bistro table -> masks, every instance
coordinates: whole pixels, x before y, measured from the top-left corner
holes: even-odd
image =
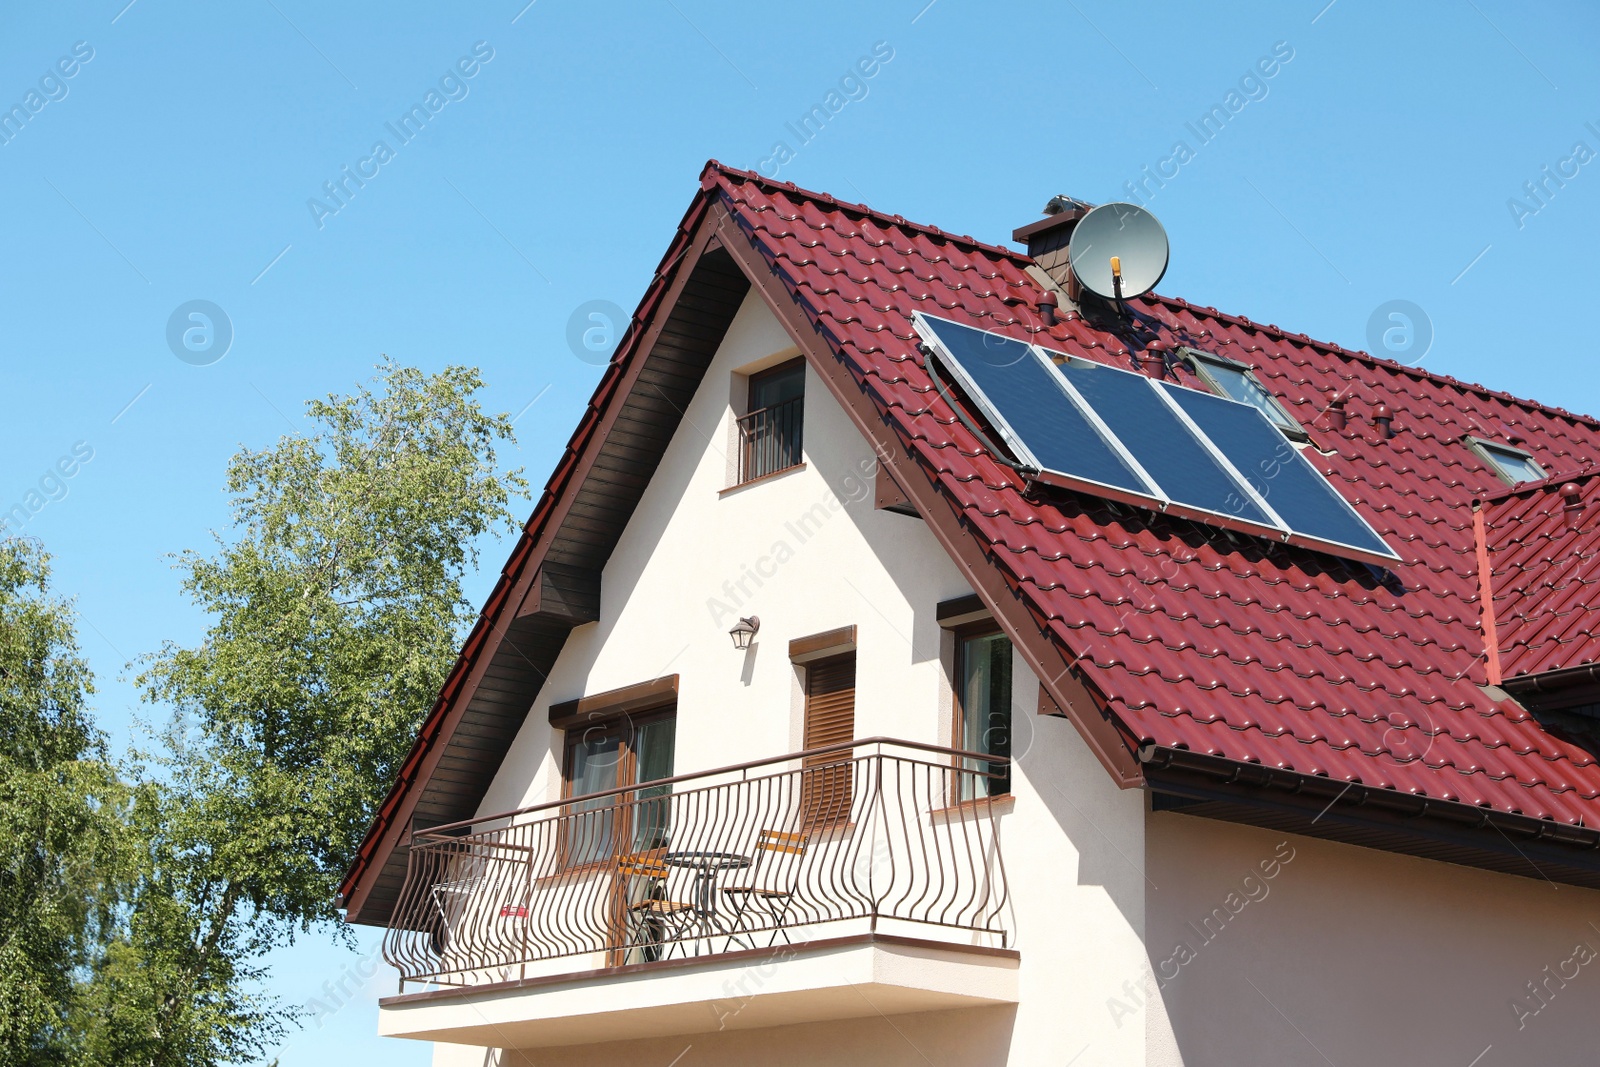
[[[696,955],[700,955],[699,942],[704,939],[708,946],[714,936],[726,937],[730,945],[735,942],[745,944],[722,919],[716,907],[717,883],[721,871],[746,868],[752,865],[751,858],[742,854],[714,851],[684,851],[668,853],[661,860],[668,865],[693,870],[694,879],[691,903],[694,909],[699,936],[696,940]]]

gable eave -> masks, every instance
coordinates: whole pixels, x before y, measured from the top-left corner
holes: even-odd
[[[681,413],[748,289],[748,281],[720,249],[708,220],[709,194],[702,190],[695,198],[506,563],[340,887],[339,901],[351,923],[385,924],[405,874],[405,844],[415,821],[435,824],[473,815],[572,628],[586,620],[568,608],[540,602],[541,570],[547,566],[598,576],[681,419]]]

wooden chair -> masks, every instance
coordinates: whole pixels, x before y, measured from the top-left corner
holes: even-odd
[[[665,958],[674,942],[682,946],[682,935],[690,926],[695,915],[693,904],[665,898],[666,879],[671,868],[663,861],[664,849],[657,850],[619,855],[617,862],[618,875],[623,881],[623,894],[628,922],[628,931],[623,950],[624,956],[631,950],[640,950],[647,962]],[[641,891],[643,896],[635,900],[635,890]]]
[[[772,935],[768,945],[775,945],[780,934],[786,943],[791,943],[786,928],[787,915],[794,900],[800,872],[800,859],[807,849],[808,835],[765,829],[758,832],[755,861],[749,869],[750,884],[723,887],[722,892],[733,902],[735,930],[747,931],[746,920],[761,915],[770,921]]]

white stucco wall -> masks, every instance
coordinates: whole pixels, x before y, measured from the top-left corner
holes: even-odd
[[[1155,886],[1147,895],[1150,955],[1160,972],[1177,1053],[1152,1062],[1189,1065],[1267,1063],[1280,1067],[1322,1067],[1333,1064],[1579,1065],[1595,1062],[1600,1022],[1600,892],[1171,813],[1150,816],[1148,873]],[[1130,1029],[1143,1021],[1133,998],[1123,994],[1120,1007],[1101,1005]],[[1289,856],[1269,880],[1260,865]],[[1231,917],[1203,923],[1218,908]]]

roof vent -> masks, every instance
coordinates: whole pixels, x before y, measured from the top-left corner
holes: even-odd
[[[1377,429],[1382,439],[1387,440],[1392,439],[1395,435],[1393,414],[1390,408],[1385,404],[1380,403],[1372,409],[1371,416],[1372,423]]]
[[[1328,391],[1326,411],[1328,419],[1329,428],[1335,432],[1342,432],[1346,430],[1348,425],[1348,416],[1346,408],[1348,397],[1344,392],[1336,389]]]

